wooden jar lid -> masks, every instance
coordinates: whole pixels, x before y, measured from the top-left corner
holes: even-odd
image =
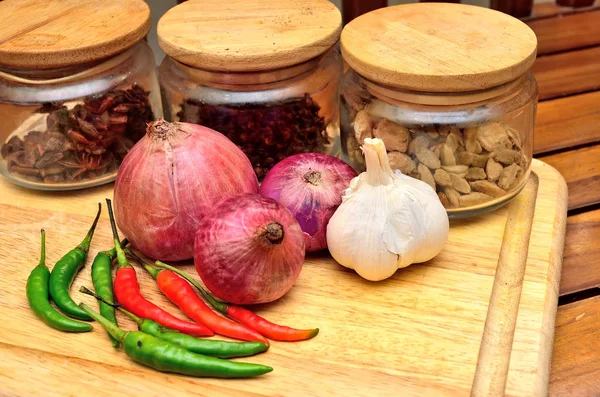
[[[351,68],[368,80],[398,88],[420,91],[437,92],[460,92],[480,90],[501,85],[518,78],[529,70],[535,59],[538,42],[533,31],[524,23],[506,14],[481,7],[447,3],[416,3],[379,9],[363,15],[350,22],[344,29],[341,36],[342,55]]]
[[[208,70],[234,72],[270,70],[299,64],[319,56],[333,46],[338,39],[341,28],[341,15],[338,9],[328,0],[203,0],[185,2],[169,10],[160,20],[158,24],[159,45],[166,53],[178,61],[191,66]]]
[[[4,16],[0,29],[0,65],[9,67],[38,69],[60,67],[89,62],[112,56],[132,46],[144,38],[150,27],[150,10],[143,0],[6,0],[0,2],[0,15]]]

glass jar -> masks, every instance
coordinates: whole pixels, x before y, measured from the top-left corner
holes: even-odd
[[[240,147],[249,158],[258,177],[262,178],[276,163],[293,154],[305,152],[320,152],[340,156],[338,90],[341,67],[340,57],[335,50],[330,50],[326,55],[298,66],[272,71],[237,74],[204,71],[186,66],[169,57],[164,60],[159,71],[166,118],[206,126],[222,133]]]
[[[534,123],[537,100],[537,85],[532,74],[528,73],[517,81],[503,89],[462,96],[460,102],[453,105],[440,105],[433,102],[447,103],[451,100],[456,101],[456,95],[431,93],[429,99],[433,104],[414,103],[409,100],[418,93],[402,92],[377,85],[362,78],[350,69],[345,75],[342,87],[341,133],[343,158],[359,172],[365,169],[364,161],[359,142],[368,137],[381,138],[385,143],[392,168],[430,184],[435,190],[452,218],[463,217],[478,214],[484,209],[488,211],[504,204],[518,193],[524,186],[529,176],[532,156]]]
[[[359,19],[350,35],[342,34],[342,52],[350,67],[344,76],[341,89],[341,134],[343,158],[359,172],[366,168],[360,146],[364,138],[381,138],[385,144],[392,168],[427,183],[436,191],[450,218],[463,218],[490,211],[506,203],[524,187],[530,174],[533,149],[533,136],[537,97],[537,83],[528,69],[535,58],[535,36],[528,36],[531,44],[525,52],[530,58],[509,75],[491,77],[495,67],[490,66],[487,82],[481,75],[465,80],[463,70],[459,79],[451,80],[452,67],[445,69],[438,80],[431,81],[435,70],[427,70],[430,64],[438,65],[443,57],[447,62],[448,54],[428,53],[424,71],[415,66],[414,76],[406,76],[413,66],[403,63],[391,64],[401,77],[381,73],[381,62],[376,72],[366,66],[351,37],[358,34],[362,36],[361,46],[365,46],[363,29],[371,24]],[[431,24],[421,28],[441,25],[443,29],[452,29],[443,22],[436,25],[437,19],[451,21],[453,13],[461,15],[466,8],[484,23],[479,26],[493,26],[489,19],[499,18],[502,25],[507,17],[471,9],[479,7],[450,4],[436,4],[435,9],[425,2],[408,6],[389,7],[397,11],[383,9],[374,12],[378,21],[386,20],[380,16],[387,12],[392,32],[399,22],[420,14]],[[453,40],[461,46],[461,30],[453,29]],[[480,27],[475,26],[462,31],[466,38]],[[471,55],[480,51],[472,46],[464,50]],[[402,56],[396,59],[407,59],[409,50],[402,50]],[[438,32],[428,31],[429,35],[436,36]],[[461,18],[463,26],[469,22]],[[415,51],[419,53],[424,49],[420,47]]]
[[[304,152],[319,152],[341,156],[339,140],[339,77],[342,72],[341,56],[334,45],[339,36],[341,17],[338,10],[326,0],[310,0],[301,5],[297,2],[273,0],[272,6],[280,9],[276,14],[262,4],[239,2],[237,11],[224,11],[218,1],[184,3],[173,8],[159,21],[159,33],[162,47],[168,55],[159,68],[159,77],[166,119],[172,121],[189,122],[206,126],[222,133],[240,147],[249,158],[260,180],[278,162],[291,155]],[[176,25],[182,19],[193,26],[196,39],[192,48],[188,48],[184,57],[177,42],[186,36]],[[287,11],[294,22],[289,30],[264,35],[253,32],[257,26],[270,32]],[[215,18],[228,27],[235,37],[220,37],[208,26]],[[312,27],[317,19],[325,20],[313,35],[301,34],[306,22],[310,19]],[[295,37],[295,43],[284,45],[289,37]],[[239,12],[248,13],[251,17],[239,18]],[[245,52],[250,41],[252,52]],[[250,34],[247,28],[248,24],[254,25]],[[306,14],[304,8],[312,10],[313,14]],[[229,59],[230,53],[239,54],[244,53]]]
[[[69,190],[98,185],[114,180],[119,165],[129,150],[145,133],[146,123],[163,116],[155,64],[151,49],[142,39],[149,27],[149,10],[143,1],[133,1],[124,8],[116,0],[113,5],[107,4],[106,14],[88,17],[97,22],[131,9],[134,13],[129,28],[138,34],[131,35],[131,30],[114,33],[130,37],[119,45],[126,48],[102,47],[104,39],[109,41],[114,37],[109,34],[93,43],[101,46],[88,51],[75,47],[64,49],[60,56],[48,50],[50,55],[34,64],[29,64],[16,53],[13,59],[0,60],[0,113],[3,121],[0,125],[0,173],[14,183],[30,188],[44,190]],[[86,6],[82,3],[79,12],[85,13]],[[71,50],[72,57],[64,56]],[[20,37],[20,43],[27,38]]]

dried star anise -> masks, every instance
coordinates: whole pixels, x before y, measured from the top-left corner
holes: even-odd
[[[320,151],[329,143],[326,133],[326,126],[324,118],[319,115],[320,106],[306,93],[304,97],[273,104],[245,104],[236,106],[228,105],[213,105],[205,104],[193,99],[189,99],[184,102],[178,115],[180,121],[193,123],[202,125],[220,132],[226,136],[245,152],[250,160],[258,177],[263,178],[268,171],[280,160],[297,153]]]
[[[13,136],[1,147],[0,154],[7,163],[8,171],[37,182],[59,183],[89,180],[114,172],[130,149],[145,133],[146,124],[154,119],[148,100],[149,93],[136,84],[129,88],[110,91],[101,95],[84,99],[82,103],[68,109],[63,103],[45,103],[35,113],[48,113],[46,120],[47,131],[30,131],[23,137]]]

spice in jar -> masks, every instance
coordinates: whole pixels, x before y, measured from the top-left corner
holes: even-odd
[[[293,98],[280,103],[262,104],[258,103],[237,105],[211,105],[192,99],[186,100],[181,106],[181,110],[177,115],[180,121],[200,124],[220,132],[226,136],[245,152],[251,163],[258,177],[262,178],[278,162],[291,155],[306,152],[319,152],[324,151],[324,147],[329,144],[324,117],[319,115],[320,106],[306,93],[303,98]]]
[[[71,107],[64,103],[47,103],[37,110],[32,117],[37,118],[40,114],[47,114],[45,121],[45,130],[35,129],[12,135],[2,146],[0,152],[7,165],[8,172],[24,179],[37,182],[58,183],[89,180],[114,173],[129,150],[145,133],[146,124],[155,118],[149,104],[149,92],[135,84],[130,87],[111,91],[99,96],[89,97]]]
[[[364,109],[355,113],[353,124],[354,136],[348,137],[348,153],[351,159],[362,161],[362,155],[358,148],[358,142],[363,142],[365,138],[379,138],[383,140],[387,149],[391,167],[427,183],[436,191],[443,205],[448,209],[476,206],[504,196],[516,190],[522,183],[528,164],[519,133],[508,125],[493,121],[462,127],[450,125],[404,126],[384,118],[372,117]]]

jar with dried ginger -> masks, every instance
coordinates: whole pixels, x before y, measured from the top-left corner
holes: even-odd
[[[519,20],[497,11],[467,5],[418,3],[380,9],[361,16],[345,26],[341,38],[342,56],[349,67],[341,85],[341,136],[344,159],[359,171],[364,170],[364,162],[360,147],[365,138],[375,137],[384,140],[392,167],[408,175],[426,182],[435,190],[451,218],[464,218],[490,211],[508,202],[523,188],[529,176],[532,157],[535,114],[537,103],[537,84],[530,70],[536,56],[537,42],[534,32]]]

